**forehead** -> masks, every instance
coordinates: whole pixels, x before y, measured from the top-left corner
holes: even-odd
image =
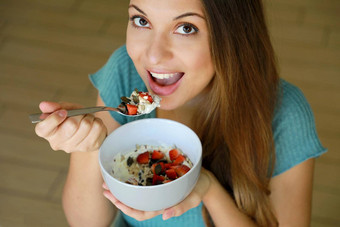
[[[154,13],[159,13],[163,15],[172,14],[176,14],[190,11],[191,12],[193,11],[197,13],[203,13],[202,7],[201,0],[130,0],[130,6],[131,4],[135,5],[140,8],[145,12],[147,13],[147,11]]]

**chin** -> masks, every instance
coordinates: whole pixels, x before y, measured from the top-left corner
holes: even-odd
[[[179,103],[177,98],[164,97],[160,97],[162,98],[160,105],[160,107],[159,108],[163,110],[173,110],[178,108],[183,105],[182,101],[181,99],[181,103],[180,101]]]

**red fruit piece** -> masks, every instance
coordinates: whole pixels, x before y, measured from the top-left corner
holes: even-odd
[[[166,175],[171,179],[176,179],[177,178],[177,174],[175,170],[176,169],[169,169],[167,170],[166,171]]]
[[[169,156],[171,161],[173,161],[179,156],[180,152],[176,149],[173,149],[169,151]]]
[[[146,92],[139,92],[139,94],[143,99],[147,100],[151,103],[153,103],[153,98]]]
[[[138,107],[134,105],[130,104],[126,104],[128,112],[128,115],[137,115],[137,111]]]
[[[181,166],[177,166],[177,168],[175,170],[178,176],[179,177],[180,177],[187,173],[190,169],[188,166],[184,165],[179,165]]]
[[[174,165],[178,165],[183,163],[185,161],[185,157],[182,155],[178,155],[178,156],[173,162]]]
[[[137,160],[138,163],[141,164],[147,164],[149,161],[149,152],[147,151],[143,153],[138,155]]]
[[[165,169],[169,169],[174,165],[171,163],[165,163],[164,166]]]
[[[162,184],[165,179],[163,176],[160,176],[155,174],[154,173],[153,178],[152,184],[155,185]]]
[[[167,180],[163,181],[164,184],[167,183],[171,182],[173,180]]]
[[[154,150],[152,154],[152,158],[151,156],[152,159],[157,159],[158,160],[163,158],[164,156],[165,155],[161,152],[156,150]]]

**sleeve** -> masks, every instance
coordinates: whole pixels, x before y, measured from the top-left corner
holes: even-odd
[[[281,83],[282,94],[278,108],[273,121],[273,127],[275,147],[275,152],[276,156],[273,176],[278,175],[308,159],[317,157],[327,151],[322,145],[318,137],[313,114],[309,104],[300,89],[282,80]]]
[[[104,66],[94,74],[90,74],[89,78],[93,85],[98,90],[99,94],[106,106],[117,107],[121,102],[120,96],[130,96],[131,92],[136,88],[139,90],[146,90],[145,86],[142,80],[138,74],[131,59],[127,53],[126,46],[122,46],[114,52]],[[115,112],[110,112],[111,116],[121,125],[132,120],[127,117],[123,116]]]

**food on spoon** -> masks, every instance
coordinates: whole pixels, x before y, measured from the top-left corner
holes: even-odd
[[[185,174],[191,169],[193,165],[189,158],[180,150],[174,147],[143,145],[137,145],[135,149],[123,155],[119,153],[114,158],[112,169],[112,176],[123,182],[135,185],[148,186],[162,184],[170,182],[179,178]],[[173,154],[176,153],[177,155],[176,159],[171,160],[171,154]]]
[[[147,114],[149,113],[157,107],[160,107],[160,104],[161,98],[156,95],[149,94],[148,92],[142,92],[135,89],[130,96],[131,97],[124,97],[126,96],[121,97],[122,102],[121,103],[118,107],[118,108],[122,113],[130,115],[134,115]]]

